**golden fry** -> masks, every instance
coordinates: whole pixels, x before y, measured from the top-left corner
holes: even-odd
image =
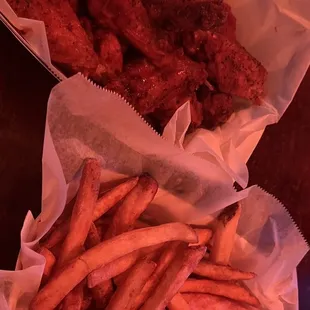
[[[161,248],[162,246],[161,244],[153,246],[147,247],[137,250],[118,259],[106,265],[99,269],[95,270],[89,274],[87,279],[88,281],[88,287],[91,288],[95,286],[104,281],[109,280],[121,274],[127,270],[135,264],[138,258],[142,258],[144,256]]]
[[[241,304],[232,300],[218,296],[207,294],[205,294],[183,293],[182,296],[186,301],[189,305],[191,310],[211,309],[222,310],[233,310],[256,310],[258,309],[251,306]]]
[[[87,249],[89,249],[97,245],[101,242],[100,236],[99,236],[97,228],[94,223],[92,223],[89,230],[85,243],[86,250]]]
[[[112,222],[103,239],[108,239],[130,230],[134,227],[135,222],[153,199],[158,189],[158,185],[156,181],[148,175],[142,175],[139,179],[137,184],[130,193],[126,196],[121,204],[117,209],[113,217]]]
[[[66,265],[59,273],[55,275],[43,289],[39,291],[31,303],[30,310],[37,310],[41,309],[50,310],[54,309],[69,292],[91,272],[109,263],[114,260],[141,248],[158,244],[169,241],[178,240],[190,243],[198,242],[196,232],[188,225],[180,223],[171,223],[149,228],[141,229],[122,234],[111,239],[103,242],[82,254],[82,255]]]
[[[171,300],[179,290],[189,276],[202,258],[206,250],[206,247],[188,248],[184,248],[182,245],[178,250],[178,251],[174,259],[170,264],[153,293],[147,300],[141,308],[141,310],[158,309],[164,309]]]
[[[100,281],[102,282],[98,283],[91,288],[91,293],[93,297],[96,302],[96,307],[102,309],[100,308],[105,308],[105,307],[108,303],[114,292],[113,289],[113,285],[111,281]],[[87,249],[89,249],[98,245],[101,241],[96,227],[94,223],[92,223],[85,244]]]
[[[77,196],[76,202],[73,208],[70,224],[69,231],[64,241],[57,264],[59,268],[68,261],[80,254],[92,223],[92,218],[99,191],[100,181],[100,163],[94,159],[87,159],[84,164],[79,190]]]
[[[41,247],[38,251],[39,254],[43,255],[46,261],[42,277],[42,283],[45,284],[50,276],[56,261],[56,259],[52,252],[50,252],[47,248]]]
[[[190,306],[188,304],[180,293],[177,293],[171,300],[167,306],[169,310],[191,310]]]
[[[137,263],[132,269],[125,281],[118,287],[116,292],[111,299],[109,304],[106,309],[109,310],[120,310],[118,309],[126,310],[130,310],[135,299],[140,293],[146,281],[156,268],[156,264],[153,262],[146,259],[143,259]]]
[[[194,271],[194,274],[209,278],[209,279],[218,280],[247,280],[252,279],[256,276],[255,273],[249,272],[245,272],[237,269],[231,268],[233,267],[223,265],[215,264],[205,260],[202,260],[198,265]]]
[[[216,227],[213,239],[213,244],[210,256],[210,261],[220,264],[227,265],[229,261],[235,238],[237,228],[241,212],[241,208],[239,204],[234,204],[224,209],[222,213],[218,216],[217,221]]]
[[[165,245],[159,258],[157,261],[157,267],[146,283],[138,297],[136,299],[132,309],[139,309],[149,297],[152,293],[172,261],[177,253],[178,249],[181,245],[181,242],[177,241],[173,241],[175,242],[170,242]],[[115,279],[115,283],[117,284],[117,279]]]
[[[84,296],[84,282],[81,282],[67,295],[62,304],[62,310],[80,310],[83,304]]]
[[[105,309],[110,300],[113,295],[114,291],[113,289],[113,285],[111,281],[106,281],[104,282],[99,284],[91,289],[91,293],[96,303],[96,308],[101,309]]]
[[[207,245],[211,238],[213,233],[212,232],[210,229],[202,229],[194,228],[195,231],[197,235],[199,240],[197,244],[190,244],[190,246],[198,246],[203,245],[201,246]]]
[[[248,290],[232,282],[224,281],[205,280],[200,280],[188,279],[181,288],[180,291],[182,293],[204,293],[221,296],[235,300],[240,302],[244,302],[248,304],[256,307],[260,304],[257,298],[251,294]]]
[[[57,227],[57,229],[53,230],[48,238],[44,241],[42,245],[48,249],[51,249],[57,245],[62,241],[63,241],[65,237],[68,233],[70,224],[70,219],[66,220]]]
[[[93,222],[97,221],[100,217],[112,208],[112,207],[126,196],[138,182],[138,177],[134,177],[129,179],[110,190],[103,195],[96,203],[92,219]],[[70,222],[69,218],[63,222],[53,231],[49,237],[43,244],[45,248],[51,249],[63,240],[69,231]]]
[[[132,177],[134,178],[130,178],[107,192],[101,197],[98,200],[95,207],[93,217],[93,221],[95,222],[97,220],[104,214],[120,201],[137,185],[139,178],[140,177]]]

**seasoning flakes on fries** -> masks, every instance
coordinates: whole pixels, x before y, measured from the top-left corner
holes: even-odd
[[[217,218],[215,228],[211,230],[206,228],[194,228],[182,223],[170,223],[151,227],[142,221],[140,216],[152,201],[158,189],[158,184],[152,177],[146,174],[125,180],[99,197],[100,165],[95,159],[87,159],[84,164],[81,182],[76,200],[67,207],[38,247],[38,253],[42,254],[46,260],[40,290],[31,302],[30,310],[70,309],[79,310],[96,309],[119,310],[155,310],[250,309],[257,309],[259,301],[246,287],[241,281],[254,279],[255,273],[240,270],[228,265],[231,252],[242,207],[238,204],[227,207]],[[206,255],[207,248],[211,255]],[[113,213],[107,212],[113,208]]]

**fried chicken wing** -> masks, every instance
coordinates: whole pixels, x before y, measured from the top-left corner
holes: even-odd
[[[208,62],[207,67],[211,77],[215,79],[219,89],[222,92],[251,100],[255,103],[259,103],[259,99],[264,96],[264,86],[267,76],[267,71],[259,61],[252,56],[237,42],[233,42],[222,35],[208,32],[206,42],[204,46]]]
[[[212,129],[225,123],[230,117],[234,113],[233,106],[233,100],[231,95],[226,94],[218,92],[211,92],[206,86],[202,86],[199,90],[197,96],[202,105],[203,113],[203,119],[202,123],[204,127],[208,129]]]
[[[181,95],[185,92],[193,92],[203,83],[207,75],[204,67],[195,62],[193,67],[191,61],[187,58],[176,60],[176,65],[168,70],[160,70],[145,59],[127,65],[123,73],[116,79],[107,85],[107,88],[120,94],[132,104],[141,115],[145,115],[153,112],[160,107],[162,110],[177,109],[177,107],[173,107],[173,100]]]
[[[169,47],[169,43],[165,40],[164,36],[158,36],[156,28],[152,25],[145,8],[139,0],[107,0],[103,1],[97,0],[89,0],[89,5],[90,11],[92,15],[100,25],[101,24],[107,26],[116,33],[120,33],[135,47],[140,51],[157,66],[162,66],[169,63],[169,60],[165,52],[164,47]]]
[[[109,70],[109,76],[113,77],[122,72],[123,64],[123,60],[122,47],[117,37],[112,32],[103,30],[98,30],[95,34],[95,48],[99,56],[100,62],[106,64]]]
[[[193,31],[197,29],[209,30],[218,27],[224,23],[228,15],[227,7],[223,5],[223,1],[219,0],[177,0],[173,1],[165,0],[142,0],[145,6],[151,19],[160,25],[171,29],[175,29],[178,31]]]
[[[81,25],[85,31],[88,37],[89,41],[93,44],[94,42],[93,27],[92,23],[90,19],[84,16],[82,17],[80,17],[79,20]]]
[[[54,1],[34,0],[30,1],[24,0],[7,0],[18,16],[32,19],[41,20],[45,23],[46,30],[52,61],[56,64],[69,75],[74,73],[81,72],[85,75],[90,77],[97,81],[101,81],[102,76],[104,76],[106,71],[104,64],[100,64],[98,58],[93,49],[92,45],[68,1],[52,0]]]
[[[236,40],[236,19],[232,12],[231,8],[228,4],[224,3],[223,3],[228,13],[225,22],[221,25],[217,27],[213,30],[213,32],[218,33],[228,38],[229,40],[234,41]]]

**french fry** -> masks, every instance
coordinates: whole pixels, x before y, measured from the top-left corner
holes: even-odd
[[[133,177],[113,188],[104,194],[98,201],[94,210],[93,219],[94,222],[98,219],[109,210],[118,202],[122,200],[138,183],[139,177]]]
[[[173,260],[170,264],[167,269],[153,293],[147,300],[141,308],[141,310],[150,310],[148,309],[160,310],[164,309],[171,300],[179,290],[189,276],[202,258],[205,253],[206,248],[201,246],[202,247],[182,249],[184,248],[179,246],[178,252]]]
[[[180,223],[171,223],[149,228],[141,229],[125,233],[103,242],[89,250],[85,252],[77,258],[70,262],[46,284],[44,288],[40,290],[31,303],[30,310],[51,310],[55,308],[69,292],[91,272],[123,256],[141,248],[158,244],[169,241],[174,241],[178,240],[190,243],[198,242],[197,236],[194,230],[188,225]],[[192,268],[193,270],[196,266],[195,264]]]
[[[100,182],[100,163],[94,159],[87,159],[84,163],[80,185],[77,195],[76,201],[73,207],[70,222],[69,230],[67,235],[61,248],[56,267],[61,268],[64,264],[78,256],[84,249],[84,244],[88,234],[92,221],[93,211],[98,197]],[[83,298],[84,283],[80,283],[66,296],[63,302],[63,310],[72,309],[80,309],[82,304]]]
[[[191,310],[190,306],[188,304],[180,293],[177,293],[171,300],[168,305],[168,309],[171,310]],[[202,307],[201,309],[203,309]]]
[[[70,224],[70,220],[68,219],[61,223],[57,228],[58,229],[53,230],[49,237],[43,242],[43,246],[47,248],[47,249],[51,249],[57,245],[64,240],[65,237],[68,233]]]
[[[251,294],[248,290],[232,282],[225,281],[205,280],[207,279],[201,280],[188,279],[180,289],[180,293],[204,293],[221,296],[235,300],[241,302],[243,302],[256,307],[260,304],[257,298]]]
[[[132,309],[139,309],[149,297],[155,288],[158,284],[161,278],[164,274],[166,270],[174,258],[177,252],[179,247],[181,246],[181,242],[177,241],[173,241],[175,242],[170,242],[165,245],[159,258],[157,261],[157,267],[144,286],[141,292],[134,302]],[[115,278],[115,283],[122,282],[122,279]]]
[[[229,262],[230,257],[234,242],[236,231],[238,224],[241,212],[241,208],[238,203],[225,208],[223,211],[218,217],[215,232],[213,238],[213,243],[212,250],[210,256],[210,261],[220,264],[227,265]]]
[[[95,270],[88,275],[87,279],[88,283],[88,287],[91,288],[99,284],[104,281],[111,279],[121,274],[127,270],[135,264],[138,259],[144,256],[161,248],[162,244],[153,246],[147,247],[137,250],[118,259],[106,265],[99,269]]]
[[[124,199],[120,206],[117,209],[113,217],[112,222],[103,239],[109,239],[120,234],[130,230],[134,227],[135,222],[153,199],[158,189],[158,185],[156,181],[148,175],[144,174],[139,179],[138,183],[132,190]]]
[[[118,309],[126,310],[130,310],[133,302],[140,292],[149,276],[152,274],[156,267],[156,263],[153,262],[147,259],[142,259],[134,266],[125,281],[118,287],[116,292],[111,299],[111,300],[106,309],[109,310],[120,310]]]
[[[45,261],[45,265],[42,277],[42,284],[45,284],[50,276],[56,261],[56,259],[52,252],[51,252],[47,249],[43,247],[41,247],[38,251],[38,253],[44,256],[46,263]]]
[[[198,246],[202,245],[203,246],[207,245],[207,244],[210,240],[212,236],[213,232],[209,229],[202,229],[194,228],[195,231],[197,235],[199,240],[197,244],[190,244],[190,246]]]
[[[231,268],[233,267],[223,265],[215,264],[205,260],[202,260],[195,269],[193,273],[200,276],[206,277],[210,279],[217,280],[247,280],[252,279],[256,276],[255,273],[251,272],[245,272],[237,269]]]
[[[86,239],[85,244],[86,249],[89,249],[97,245],[101,242],[100,237],[98,233],[97,228],[94,223],[91,223],[91,225]]]
[[[80,310],[83,304],[84,296],[84,285],[85,285],[84,281],[80,283],[67,295],[62,304],[62,310]]]
[[[96,307],[100,309],[105,308],[108,303],[114,292],[113,290],[113,286],[111,281],[104,281],[106,282],[99,283],[95,285],[91,288],[91,293],[96,303]],[[93,247],[98,245],[101,241],[96,227],[94,223],[92,223],[85,243],[86,248],[89,249]]]
[[[76,202],[73,208],[71,217],[69,230],[62,247],[62,250],[58,259],[57,266],[60,267],[68,261],[78,256],[82,250],[90,228],[95,205],[98,197],[100,182],[100,163],[94,159],[87,159],[84,164],[79,190],[77,196]]]
[[[244,305],[229,299],[218,296],[207,294],[201,294],[186,293],[182,294],[182,296],[186,301],[189,305],[191,310],[211,309],[222,310],[226,310],[230,309],[237,310],[256,310],[258,309],[251,306],[245,305]]]
[[[105,193],[97,202],[94,209],[92,220],[94,222],[97,220],[117,203],[125,197],[132,189],[136,185],[138,181],[138,177],[134,177],[136,178],[131,178],[123,183]],[[63,241],[65,237],[68,233],[71,220],[67,219],[60,224],[57,229],[53,231],[49,237],[43,244],[44,247],[50,249],[57,245],[59,242]]]
[[[96,308],[100,309],[104,309],[106,307],[110,300],[113,295],[114,291],[113,289],[113,285],[111,281],[106,281],[104,282],[99,284],[91,289],[91,293],[96,303]]]

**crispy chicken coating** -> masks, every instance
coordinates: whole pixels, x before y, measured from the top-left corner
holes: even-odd
[[[41,20],[45,23],[46,30],[52,61],[56,64],[67,74],[73,74],[81,71],[85,75],[90,77],[97,81],[101,81],[101,77],[105,75],[106,70],[103,64],[100,64],[99,60],[93,49],[92,45],[68,1],[52,0],[54,1],[34,0],[30,1],[24,0],[7,0],[18,16],[32,19]]]

